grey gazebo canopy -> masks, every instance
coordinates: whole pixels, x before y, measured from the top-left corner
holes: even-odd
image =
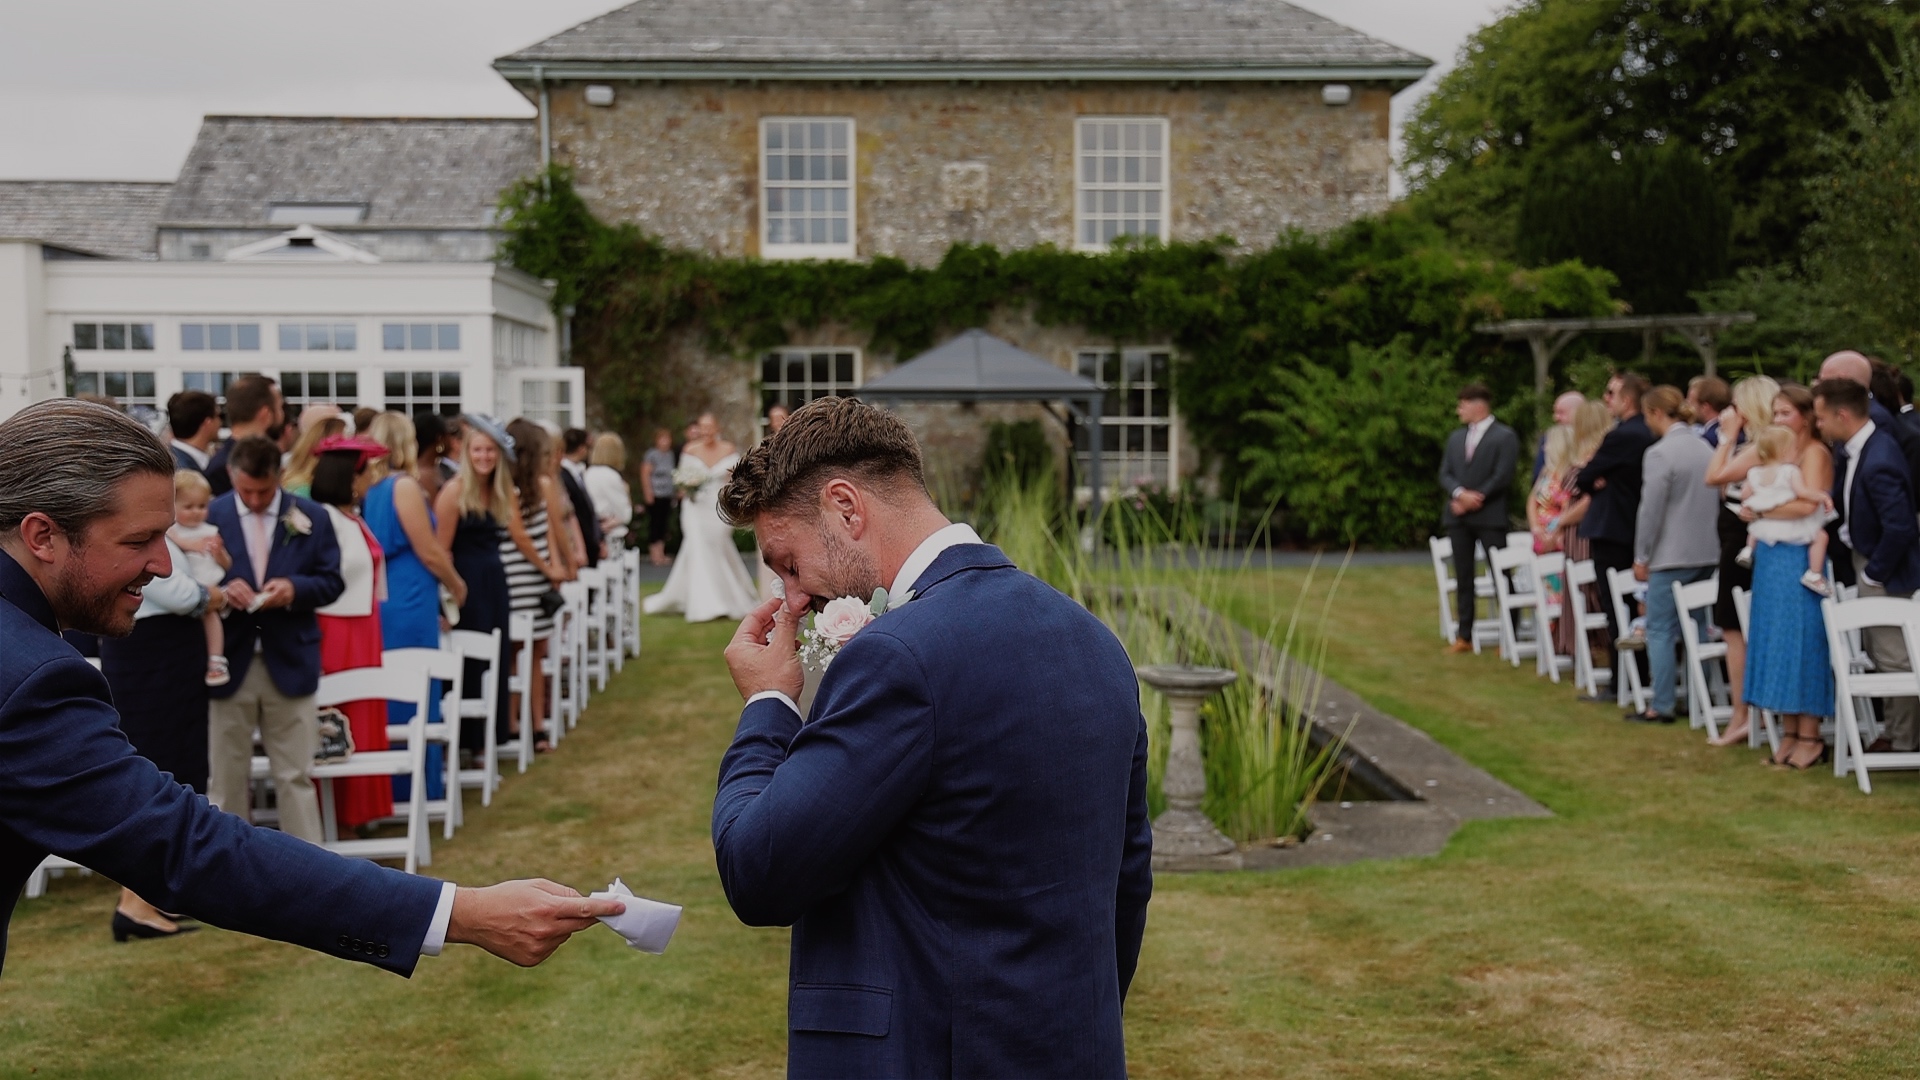
[[[1100,434],[1104,390],[1093,381],[1063,369],[982,330],[971,329],[863,385],[858,392],[863,399],[882,401],[1060,401],[1083,423],[1090,463],[1089,476],[1094,516],[1098,515],[1103,485]]]

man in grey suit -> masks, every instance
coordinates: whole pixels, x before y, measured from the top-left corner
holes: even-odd
[[[1465,386],[1458,394],[1457,414],[1463,425],[1448,438],[1438,482],[1449,499],[1442,520],[1452,544],[1458,586],[1459,626],[1450,653],[1471,652],[1476,600],[1474,585],[1476,542],[1489,551],[1505,546],[1509,520],[1506,498],[1514,480],[1519,441],[1515,431],[1492,416],[1490,391],[1478,383]]]

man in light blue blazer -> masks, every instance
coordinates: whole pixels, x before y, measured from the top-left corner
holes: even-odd
[[[1082,607],[1019,569],[965,526],[949,524],[927,497],[914,436],[895,418],[852,399],[824,398],[795,411],[782,430],[745,455],[720,497],[725,517],[752,526],[786,593],[748,616],[726,654],[746,706],[721,768],[712,824],[719,870],[729,901],[744,923],[793,926],[789,1002],[789,1074],[798,1077],[914,1076],[1109,1077],[1125,1074],[1122,1005],[1139,956],[1151,886],[1145,732],[1135,674],[1121,643]],[[886,609],[844,644],[825,671],[805,721],[795,705],[804,679],[795,644],[799,613],[845,596]]]
[[[281,489],[278,445],[261,435],[237,440],[226,461],[233,489],[210,505],[207,520],[216,527],[233,560],[222,586],[231,611],[226,621],[226,651],[231,681],[210,691],[208,799],[216,806],[245,817],[249,808],[253,733],[258,728],[276,790],[282,831],[316,844],[324,840],[317,796],[309,772],[318,741],[316,693],[321,672],[321,634],[315,612],[341,595],[340,551],[328,514],[318,504]]]

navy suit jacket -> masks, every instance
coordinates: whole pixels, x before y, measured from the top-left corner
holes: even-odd
[[[964,545],[945,550],[921,577],[912,601],[883,615],[846,644],[823,676],[807,723],[777,699],[750,703],[721,766],[713,827],[720,876],[733,909],[749,925],[792,925],[789,1074],[798,1077],[906,1076],[1113,1077],[1125,1074],[1121,1007],[1138,959],[1152,883],[1146,792],[1147,739],[1133,666],[1114,635],[1080,606],[1015,567],[991,545]]]
[[[1920,524],[1916,520],[1912,481],[1901,448],[1892,431],[1876,424],[1876,431],[1864,443],[1853,475],[1852,488],[1843,501],[1841,488],[1846,482],[1848,467],[1844,460],[1835,460],[1834,501],[1844,507],[1852,549],[1866,560],[1866,576],[1882,584],[1889,593],[1902,595],[1920,591]]]
[[[1577,475],[1575,483],[1578,490],[1591,496],[1591,505],[1579,527],[1579,535],[1629,545],[1635,541],[1637,517],[1643,483],[1643,463],[1646,452],[1656,441],[1642,416],[1636,415],[1619,423],[1609,431],[1589,462]],[[1605,486],[1595,487],[1604,478]]]
[[[135,753],[120,730],[105,678],[59,636],[53,613],[37,584],[10,556],[0,551],[0,779],[0,963],[5,962],[5,926],[28,876],[50,852],[72,860],[125,885],[164,910],[184,913],[219,927],[283,941],[405,974],[411,974],[443,888],[441,882],[338,856],[278,832],[258,829],[218,809]]]
[[[287,697],[302,697],[316,692],[320,674],[320,630],[315,611],[337,599],[345,589],[340,570],[340,553],[329,514],[318,504],[282,490],[278,518],[274,524],[265,580],[286,577],[295,588],[292,606],[250,613],[233,608],[225,623],[225,645],[232,681],[209,692],[216,700],[232,696],[238,690],[255,657],[255,639],[263,642],[262,656],[276,688]],[[240,518],[237,495],[230,493],[217,498],[209,508],[207,521],[216,526],[233,562],[222,584],[238,579],[258,587]],[[303,535],[288,524],[289,508],[299,508],[311,528]]]
[[[190,454],[176,446],[169,446],[171,451],[177,470],[191,471],[206,474],[206,470]],[[210,456],[208,468],[211,468],[212,461]]]
[[[208,478],[210,486],[215,497],[224,495],[231,491],[231,479],[228,467],[228,456],[233,444],[229,441],[216,445],[213,449],[207,466],[204,471]]]

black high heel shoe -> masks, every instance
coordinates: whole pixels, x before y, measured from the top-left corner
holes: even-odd
[[[112,919],[112,931],[114,939],[117,943],[123,943],[131,939],[144,939],[167,938],[197,931],[198,926],[178,926],[173,930],[169,931],[145,924],[131,918],[116,910]]]

